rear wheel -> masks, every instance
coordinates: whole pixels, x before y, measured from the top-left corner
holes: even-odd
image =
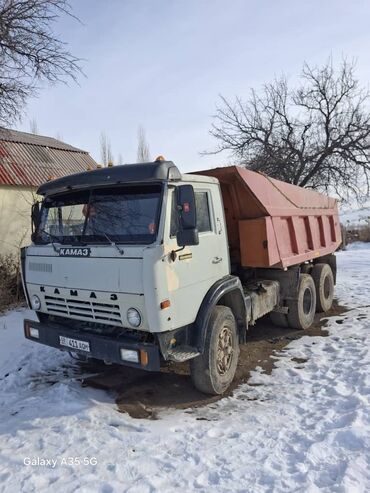
[[[234,377],[237,365],[239,353],[239,349],[235,318],[230,308],[218,305],[213,308],[206,330],[206,337],[204,353],[195,358],[190,361],[190,368],[191,376],[194,386],[203,393],[216,395],[225,392],[230,385]]]
[[[316,290],[317,304],[316,308],[317,312],[325,312],[329,311],[332,306],[333,302],[334,294],[334,278],[333,273],[331,268],[328,264],[324,263],[319,263],[314,265],[311,274],[314,281],[315,286]]]
[[[289,325],[293,328],[304,330],[310,327],[313,323],[316,310],[316,291],[313,279],[310,274],[300,274],[297,299],[287,301],[289,306],[288,317]]]

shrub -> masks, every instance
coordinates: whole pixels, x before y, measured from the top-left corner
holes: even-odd
[[[358,231],[358,235],[359,241],[366,242],[370,242],[370,226],[369,224],[365,226],[361,226]]]
[[[17,255],[11,254],[0,255],[0,311],[18,303],[24,300],[24,295],[21,281],[20,268],[20,261]]]
[[[370,225],[369,223],[365,225],[354,226],[348,227],[342,227],[343,244],[345,245],[351,243],[358,241],[365,242],[370,242]]]

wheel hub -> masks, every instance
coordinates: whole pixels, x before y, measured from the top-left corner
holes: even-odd
[[[306,315],[307,315],[310,313],[312,305],[312,294],[310,290],[310,289],[307,288],[304,292],[303,299],[303,310]]]
[[[233,357],[233,342],[232,331],[227,327],[223,327],[219,334],[217,354],[217,367],[219,374],[223,375],[230,369]]]

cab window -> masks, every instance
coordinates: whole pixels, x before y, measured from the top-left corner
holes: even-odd
[[[211,224],[209,206],[208,200],[208,196],[207,192],[195,192],[195,196],[197,216],[197,228],[199,233],[211,231]]]
[[[195,191],[195,196],[197,216],[197,228],[199,233],[211,231],[212,229],[211,224],[209,204],[208,193],[201,191]],[[178,231],[179,227],[178,214],[176,208],[176,202],[175,191],[172,195],[171,211],[171,215],[170,236],[175,237]]]

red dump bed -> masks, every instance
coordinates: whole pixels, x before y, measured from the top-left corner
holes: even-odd
[[[265,175],[235,166],[200,171],[199,174],[216,177],[220,182],[224,205],[230,248],[231,261],[246,267],[274,267],[283,268],[334,252],[341,243],[341,233],[336,200],[325,195],[271,178]]]

